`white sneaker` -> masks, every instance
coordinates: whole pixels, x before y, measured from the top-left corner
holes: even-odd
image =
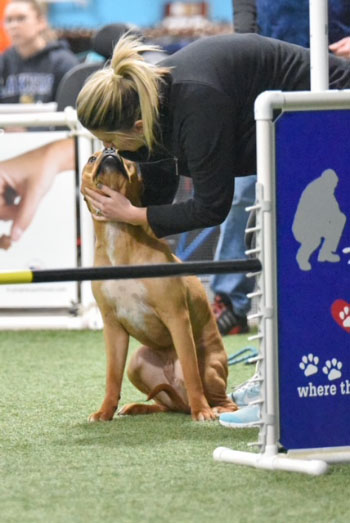
[[[260,399],[260,382],[256,373],[254,376],[245,382],[238,386],[228,395],[230,399],[236,403],[240,407],[249,405],[252,402],[256,401]]]

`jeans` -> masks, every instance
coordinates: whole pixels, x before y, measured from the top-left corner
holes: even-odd
[[[255,200],[255,193],[256,175],[242,177],[235,178],[235,192],[230,212],[220,227],[220,234],[214,259],[218,261],[233,259],[246,259],[245,233],[249,212],[245,211],[245,208],[254,204]],[[245,273],[229,274],[218,274],[213,276],[211,282],[211,289],[215,295],[223,295],[230,300],[235,313],[239,316],[246,316],[250,309],[251,305],[251,301],[246,295],[254,290],[255,282],[255,278],[247,278]]]

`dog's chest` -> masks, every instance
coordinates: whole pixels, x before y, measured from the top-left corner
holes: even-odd
[[[116,281],[109,280],[102,283],[101,290],[105,299],[113,309],[119,321],[128,323],[129,325],[137,327],[137,330],[143,330],[147,328],[147,319],[153,312],[152,308],[148,305],[147,294],[147,290],[143,283],[138,280]]]
[[[105,237],[106,253],[112,265],[119,265],[118,258],[116,248],[116,244],[119,236],[122,234],[119,228],[118,224],[108,223],[105,230]]]

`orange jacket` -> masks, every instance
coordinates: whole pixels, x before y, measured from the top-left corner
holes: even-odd
[[[8,0],[0,0],[0,53],[1,53],[8,48],[11,44],[11,42],[4,28],[3,21],[4,23],[4,11]]]

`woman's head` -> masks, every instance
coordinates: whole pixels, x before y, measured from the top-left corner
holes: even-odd
[[[38,0],[10,0],[5,8],[4,17],[4,25],[13,45],[22,55],[29,56],[44,47],[48,41],[52,38],[48,24],[46,13],[46,5]]]
[[[155,140],[155,125],[158,119],[159,105],[159,86],[162,79],[169,70],[146,62],[142,56],[142,52],[157,50],[155,46],[146,45],[137,37],[127,34],[122,36],[116,45],[110,63],[106,67],[92,75],[87,81],[80,92],[77,101],[77,110],[78,118],[84,127],[97,134],[105,133],[124,136],[136,132],[140,137],[141,131],[144,138],[144,142],[151,150]],[[113,143],[120,149],[116,143]]]

